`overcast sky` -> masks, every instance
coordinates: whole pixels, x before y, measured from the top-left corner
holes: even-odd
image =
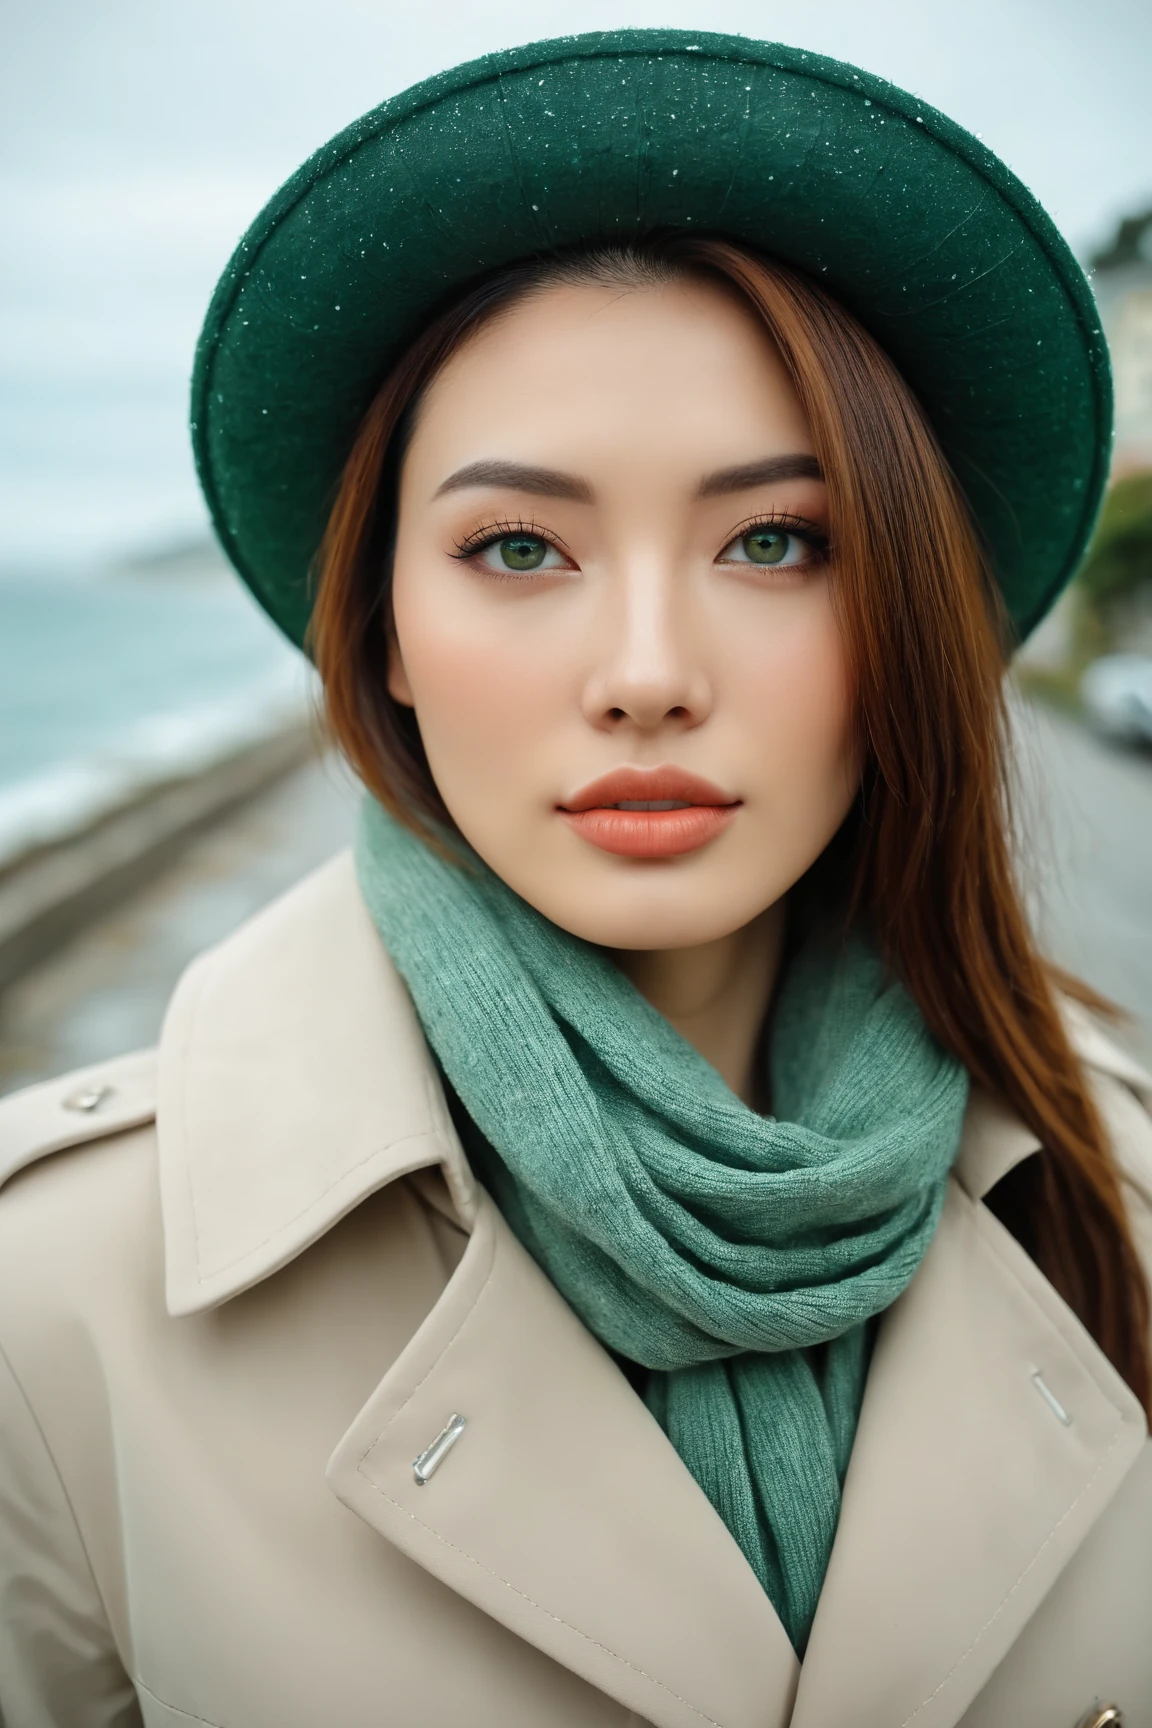
[[[5,239],[0,267],[0,383],[8,404],[0,435],[0,566],[51,544],[61,551],[154,537],[200,520],[185,449],[185,385],[199,318],[232,245],[264,200],[313,148],[359,113],[420,77],[493,48],[571,31],[633,24],[725,29],[811,48],[857,63],[913,90],[983,137],[1033,189],[1082,255],[1103,239],[1121,213],[1152,204],[1152,6],[1145,0],[637,0],[117,0],[5,0],[0,57],[0,193]]]

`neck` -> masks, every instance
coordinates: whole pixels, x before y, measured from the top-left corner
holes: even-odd
[[[653,951],[613,950],[613,960],[652,1006],[717,1069],[729,1086],[746,1104],[752,1105],[758,1089],[754,1067],[759,1037],[777,979],[784,935],[785,903],[780,901],[742,928],[722,938],[690,948]]]

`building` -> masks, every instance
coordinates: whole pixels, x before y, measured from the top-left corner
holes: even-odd
[[[1116,438],[1113,472],[1115,477],[1140,469],[1152,468],[1152,207],[1139,215],[1122,219],[1111,243],[1090,260],[1091,279],[1108,338],[1114,368],[1116,405]]]

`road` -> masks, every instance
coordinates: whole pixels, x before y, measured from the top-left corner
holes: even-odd
[[[1048,953],[1135,1017],[1114,1032],[1145,1064],[1152,1064],[1152,753],[1138,754],[1102,743],[1071,718],[1031,705],[1017,716],[1018,822],[1033,917]]]
[[[8,991],[0,1004],[0,1090],[154,1042],[172,985],[190,959],[343,845],[351,834],[356,795],[348,777],[330,760],[310,764],[256,798],[239,814],[194,841],[174,868]],[[1144,1060],[1152,1059],[1152,758],[1112,750],[1066,718],[1031,706],[1018,717],[1019,816],[1034,913],[1050,953],[1139,1017],[1121,1035]]]
[[[356,799],[351,780],[332,759],[310,762],[263,792],[237,813],[192,841],[177,863],[147,887],[0,996],[0,1091],[154,1043],[175,981],[194,955],[218,940],[351,840]]]

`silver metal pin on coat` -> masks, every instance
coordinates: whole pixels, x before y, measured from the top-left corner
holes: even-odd
[[[1066,1427],[1072,1425],[1073,1418],[1060,1402],[1045,1381],[1040,1370],[1035,1368],[1031,1375],[1031,1379],[1043,1398],[1059,1421]]]
[[[413,1470],[417,1485],[424,1486],[466,1428],[466,1418],[455,1412],[440,1432],[425,1450],[414,1460]]]

